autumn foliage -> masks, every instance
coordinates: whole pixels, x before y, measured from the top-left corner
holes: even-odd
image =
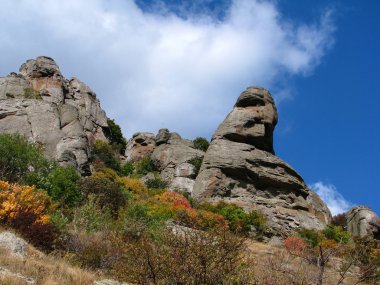
[[[49,214],[53,207],[51,199],[45,191],[37,189],[33,186],[22,186],[10,183],[4,181],[0,181],[0,219],[2,223],[10,226],[21,232],[26,237],[34,244],[38,246],[51,246],[54,239],[55,233],[54,227],[51,222],[51,217]]]

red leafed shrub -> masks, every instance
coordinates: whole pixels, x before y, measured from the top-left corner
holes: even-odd
[[[177,208],[185,208],[190,209],[192,208],[190,203],[183,195],[176,192],[165,192],[161,194],[156,196],[155,198],[160,201],[163,202],[165,202]]]
[[[299,254],[306,250],[307,246],[305,242],[300,238],[296,237],[289,237],[284,241],[284,245],[286,249],[295,254]]]

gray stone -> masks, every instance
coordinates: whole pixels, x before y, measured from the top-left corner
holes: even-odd
[[[48,57],[38,57],[35,59],[29,60],[21,66],[19,75],[13,73],[5,77],[0,77],[0,133],[19,133],[25,136],[31,141],[42,145],[46,155],[50,158],[58,160],[62,164],[76,166],[84,175],[90,172],[89,165],[90,145],[96,140],[108,141],[107,136],[109,129],[105,112],[102,110],[94,92],[87,86],[76,78],[69,80],[64,79],[55,61]],[[30,92],[41,96],[25,98],[25,92],[26,87]]]
[[[273,144],[273,133],[277,120],[277,111],[270,93],[262,88],[250,87],[240,95],[232,111],[217,129],[205,154],[201,168],[194,185],[193,196],[201,202],[207,201],[213,203],[223,201],[236,204],[248,211],[257,210],[261,212],[267,217],[268,229],[267,235],[285,237],[293,233],[295,229],[302,227],[312,229],[321,229],[331,220],[331,215],[327,207],[316,194],[307,187],[299,174],[286,163],[274,155]]]
[[[347,229],[352,237],[362,237],[371,236],[380,239],[380,219],[378,215],[369,208],[365,206],[356,206],[351,209],[347,214]]]
[[[140,133],[135,133],[131,139],[129,140],[127,144],[125,153],[126,161],[132,162],[136,162],[140,160],[145,156],[153,152],[153,151],[156,147],[155,136],[153,133],[143,132],[138,132]]]
[[[0,233],[0,247],[4,248],[9,251],[12,255],[19,257],[25,257],[27,256],[27,252],[28,246],[27,242],[21,238],[18,237],[14,234],[10,232],[6,231]]]
[[[160,129],[157,135],[156,134],[155,142],[156,140],[156,145],[159,146],[159,145],[167,143],[170,138],[170,133],[168,129]]]

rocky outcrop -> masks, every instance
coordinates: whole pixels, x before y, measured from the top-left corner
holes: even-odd
[[[0,133],[19,133],[25,136],[31,141],[42,145],[47,156],[58,161],[62,164],[74,166],[84,174],[89,173],[89,146],[93,141],[98,139],[107,141],[108,127],[106,114],[101,108],[94,92],[82,82],[75,78],[67,80],[63,77],[57,65],[53,59],[42,56],[35,59],[29,60],[20,67],[20,74],[12,73],[5,77],[0,77]]]
[[[156,145],[158,145],[154,150],[151,156],[152,160],[156,167],[160,172],[163,179],[169,182],[169,190],[180,190],[190,193],[192,192],[195,181],[196,172],[194,166],[190,162],[196,158],[202,159],[204,155],[203,151],[194,148],[193,141],[182,139],[181,136],[176,133],[171,133],[166,129],[161,129],[156,136]]]
[[[268,223],[269,235],[280,236],[286,236],[292,233],[296,228],[301,227],[313,229],[321,229],[331,220],[331,214],[327,207],[318,196],[307,187],[300,175],[285,162],[274,155],[273,144],[273,132],[276,125],[278,116],[274,101],[270,93],[266,89],[255,87],[250,87],[240,95],[232,111],[217,129],[213,137],[210,145],[204,157],[200,172],[196,179],[193,195],[199,201],[217,202],[222,200],[226,202],[234,203],[246,210],[259,210],[267,217]]]
[[[0,233],[0,248],[3,248],[7,250],[12,255],[18,257],[26,257],[27,255],[28,245],[26,241],[21,238],[18,237],[14,234],[10,232],[6,231]]]
[[[377,239],[380,239],[380,220],[379,216],[369,208],[365,206],[355,206],[346,214],[347,218],[347,229],[352,237],[362,237],[371,236]]]
[[[136,162],[140,160],[145,156],[151,153],[152,153],[156,146],[155,136],[153,133],[143,132],[138,132],[137,134],[136,132],[128,142],[126,147],[125,156],[126,161],[132,162]]]

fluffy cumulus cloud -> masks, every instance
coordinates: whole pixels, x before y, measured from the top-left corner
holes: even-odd
[[[46,0],[1,0],[0,8],[3,13],[0,28],[2,62],[0,66],[0,74],[4,75],[16,69],[24,60],[47,54],[55,59],[66,77],[76,76],[87,84],[97,93],[108,116],[116,119],[128,136],[137,131],[155,131],[164,126],[190,138],[200,135],[209,137],[231,108],[240,92],[250,85],[260,85],[271,89],[278,102],[288,95],[285,79],[294,76],[309,74],[318,64],[333,40],[332,35],[334,28],[329,10],[321,14],[320,19],[312,23],[294,23],[281,14],[274,1],[234,0],[228,6],[224,4],[223,17],[218,17],[192,9],[186,16],[186,9],[180,9],[181,13],[174,13],[161,1],[152,9],[143,9],[132,0],[68,0],[64,1]]]
[[[334,185],[330,184],[326,184],[322,182],[317,182],[311,185],[310,184],[310,188],[314,190],[321,198],[327,205],[334,216],[335,215],[348,211],[352,206],[352,204],[348,201],[339,193]]]

